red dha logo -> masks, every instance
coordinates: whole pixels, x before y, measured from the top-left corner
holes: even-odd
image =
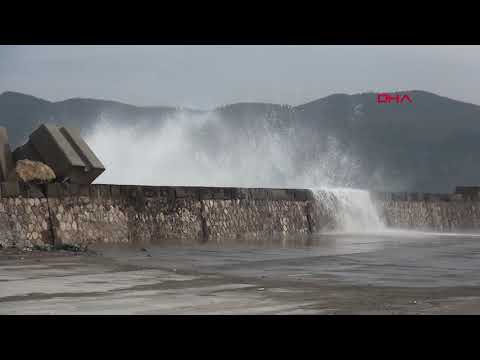
[[[408,101],[409,103],[413,102],[411,98],[407,95],[391,95],[387,93],[380,93],[382,94],[377,94],[377,102],[378,104],[385,103],[389,104],[393,101],[394,101],[398,104],[400,104],[404,102],[404,101]]]

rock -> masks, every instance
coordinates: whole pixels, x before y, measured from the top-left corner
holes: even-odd
[[[33,161],[26,159],[17,161],[15,168],[15,171],[13,175],[16,179],[25,182],[43,183],[50,182],[55,180],[56,176],[53,170],[47,165],[41,162]]]

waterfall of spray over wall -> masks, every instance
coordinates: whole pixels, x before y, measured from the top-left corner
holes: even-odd
[[[315,197],[315,205],[318,210],[317,216],[321,216],[320,222],[323,223],[323,231],[335,231],[352,233],[367,232],[376,232],[385,230],[385,225],[380,217],[368,191],[356,189],[342,188],[318,188],[312,190]]]
[[[279,187],[304,188],[323,186],[314,190],[316,202],[323,221],[328,220],[327,228],[334,231],[355,232],[381,231],[384,226],[367,191],[345,188],[355,186],[351,183],[360,172],[358,161],[351,153],[345,152],[333,136],[320,137],[309,129],[278,124],[277,118],[249,118],[248,124],[240,124],[230,121],[215,112],[189,113],[182,110],[157,121],[146,123],[133,121],[128,124],[119,124],[113,117],[103,116],[86,140],[108,168],[97,180],[104,183],[149,185],[196,186]]]

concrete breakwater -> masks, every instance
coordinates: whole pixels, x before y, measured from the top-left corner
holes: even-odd
[[[447,194],[419,193],[372,193],[372,199],[379,210],[379,214],[387,227],[394,228],[444,232],[478,232],[480,229],[480,190],[474,187],[466,188],[458,187],[455,193]]]
[[[385,225],[393,227],[446,231],[457,230],[472,230],[480,228],[480,200],[471,193],[441,194],[406,194],[384,193],[360,194],[360,201],[347,201],[349,196],[359,196],[358,191],[340,192],[321,190],[332,193],[332,197],[316,196],[315,191],[304,189],[273,189],[198,187],[173,187],[151,186],[51,184],[33,186],[15,182],[0,183],[0,246],[26,247],[65,244],[84,246],[96,243],[154,244],[174,240],[221,241],[227,239],[265,238],[288,235],[302,236],[326,230],[346,230],[338,227],[345,223],[343,214],[346,210],[350,219],[373,217],[359,215],[366,201],[373,201],[367,206],[371,213],[372,203]],[[368,230],[368,224],[362,223],[354,231]]]
[[[270,236],[285,234],[307,234],[312,232],[312,225],[308,210],[313,196],[309,190],[281,189],[254,189],[199,187],[164,187],[142,186],[52,184],[34,187],[19,183],[2,183],[0,205],[0,245],[5,246],[27,247],[60,244],[72,244],[83,246],[95,243],[157,243],[168,240],[180,240],[196,239],[203,241],[228,238]]]

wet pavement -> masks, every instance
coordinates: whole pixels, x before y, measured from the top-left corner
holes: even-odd
[[[381,234],[348,235],[330,234],[307,239],[273,239],[266,245],[232,243],[228,244],[193,244],[181,246],[149,246],[145,248],[98,248],[99,255],[67,256],[55,253],[31,254],[8,256],[0,252],[0,314],[480,314],[480,236],[426,234],[406,232],[389,232]]]

